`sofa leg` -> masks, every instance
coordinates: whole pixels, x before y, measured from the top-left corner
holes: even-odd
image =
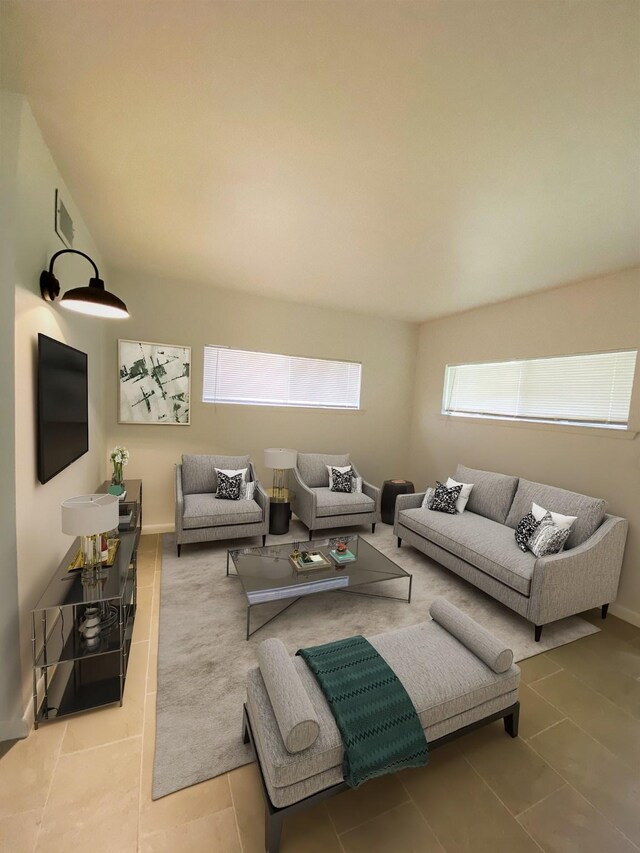
[[[242,739],[244,744],[248,744],[250,742],[250,738],[249,731],[246,719],[243,719]]]
[[[601,610],[601,617],[603,620],[606,619],[608,611],[609,605],[609,603],[602,605]]]
[[[310,542],[313,538],[313,530],[310,529],[309,532],[309,540]]]
[[[270,814],[267,808],[265,811],[265,853],[279,853],[283,819],[281,814]]]
[[[535,642],[539,642],[540,641],[543,627],[542,625],[535,625]]]
[[[376,523],[372,523],[372,534],[374,534],[375,533]]]
[[[400,548],[402,543],[402,539],[399,537],[397,537],[397,547]]]
[[[262,546],[265,547],[266,545],[266,535],[265,533],[262,537]]]
[[[177,544],[177,556],[180,557],[181,555],[181,544]]]
[[[519,718],[519,702],[517,702],[513,712],[504,718],[504,724],[505,730],[512,738],[516,738],[518,736]]]

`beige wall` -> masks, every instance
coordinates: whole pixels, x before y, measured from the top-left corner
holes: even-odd
[[[60,505],[64,498],[93,491],[107,473],[102,384],[103,368],[104,322],[98,319],[70,313],[56,305],[45,304],[39,293],[39,276],[54,252],[65,247],[53,229],[54,193],[56,186],[64,192],[76,229],[75,247],[93,256],[104,275],[100,257],[69,195],[44,142],[27,102],[22,100],[16,175],[15,369],[16,526],[23,708],[27,706],[31,692],[30,608],[36,603],[71,541],[60,529]],[[89,452],[44,485],[38,483],[36,457],[36,366],[37,336],[39,331],[88,353],[90,423]],[[64,256],[56,264],[55,271],[63,290],[87,284],[92,269],[79,257]]]
[[[509,424],[447,417],[440,414],[445,364],[553,355],[623,348],[640,348],[640,268],[626,272],[482,308],[423,324],[420,328],[410,453],[413,473],[420,488],[453,473],[458,461],[472,467],[515,474],[530,479],[607,499],[610,512],[629,518],[630,529],[617,605],[611,610],[640,625],[640,437],[631,440],[614,432],[547,425]],[[640,367],[636,370],[631,426],[640,431]]]
[[[250,453],[263,482],[270,486],[272,473],[262,467],[262,452],[265,447],[282,446],[311,451],[350,451],[364,475],[376,483],[393,476],[407,476],[408,417],[412,396],[417,327],[408,323],[345,312],[304,306],[299,304],[130,274],[111,277],[114,290],[127,302],[133,318],[109,326],[106,368],[106,421],[109,446],[120,443],[128,447],[132,458],[126,474],[144,478],[145,529],[172,529],[174,521],[174,465],[185,452]],[[336,412],[305,409],[202,404],[203,345],[214,344],[299,355],[362,361],[362,412]],[[118,337],[192,346],[191,426],[144,426],[117,424],[117,341]]]

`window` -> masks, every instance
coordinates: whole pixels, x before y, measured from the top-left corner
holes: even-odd
[[[448,415],[558,423],[619,429],[627,429],[637,350],[490,363],[446,366],[442,413]]]
[[[205,346],[204,358],[203,402],[251,405],[326,408],[353,410],[360,409],[361,364],[352,362],[336,361],[239,350],[215,346]]]

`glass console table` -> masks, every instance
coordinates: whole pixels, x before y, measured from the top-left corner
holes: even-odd
[[[32,612],[33,699],[35,728],[44,721],[115,703],[122,704],[137,603],[136,577],[137,569],[137,552],[141,530],[142,510],[142,481],[129,479],[125,485],[127,496],[121,507],[121,522],[118,535],[120,541],[113,565],[100,570],[95,580],[84,581],[79,570],[67,570],[80,546],[80,539],[75,540]],[[88,640],[80,629],[88,607],[100,613],[103,627],[96,640]],[[110,483],[103,483],[98,492],[105,492]],[[40,677],[43,685],[39,691]]]

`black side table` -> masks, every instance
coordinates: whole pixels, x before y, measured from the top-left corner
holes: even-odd
[[[270,498],[269,531],[270,534],[279,535],[285,534],[289,532],[289,526],[291,515],[291,500],[293,493],[286,489],[281,490],[267,489]]]
[[[381,501],[381,513],[382,521],[387,524],[392,525],[394,521],[395,507],[397,496],[403,494],[410,494],[415,492],[414,485],[412,482],[400,479],[384,480]]]

